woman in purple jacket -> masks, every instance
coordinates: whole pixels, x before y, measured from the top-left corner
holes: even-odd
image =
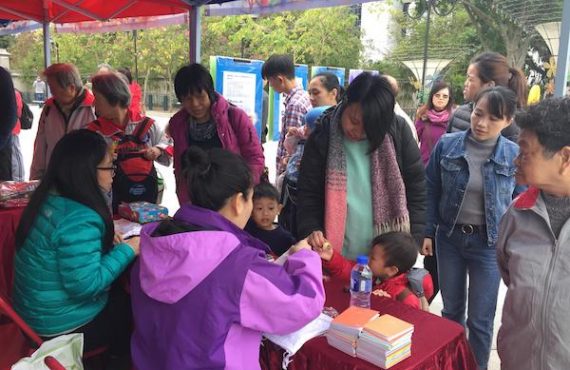
[[[281,266],[266,260],[267,245],[242,230],[252,211],[253,182],[247,165],[241,157],[221,149],[211,149],[208,153],[193,146],[182,157],[191,204],[183,204],[172,219],[144,226],[141,235],[140,259],[134,265],[131,277],[131,290],[135,327],[130,350],[137,370],[173,369],[259,369],[259,349],[262,332],[283,334],[296,331],[318,316],[323,308],[324,296],[320,258],[304,240],[293,246],[287,261]]]
[[[420,145],[421,158],[426,167],[432,150],[439,139],[446,131],[449,119],[451,115],[453,104],[453,99],[450,85],[443,81],[438,81],[433,84],[427,103],[418,109],[415,125]]]
[[[205,150],[216,148],[222,148],[242,156],[247,163],[252,173],[255,184],[259,183],[260,177],[264,170],[264,156],[259,138],[249,116],[241,109],[228,102],[224,97],[215,92],[212,77],[204,67],[197,63],[180,67],[175,77],[174,86],[176,95],[183,107],[171,118],[167,131],[174,141],[174,172],[176,180],[176,192],[181,205],[188,201],[187,190],[182,169],[181,159],[184,152],[188,147],[195,146]]]

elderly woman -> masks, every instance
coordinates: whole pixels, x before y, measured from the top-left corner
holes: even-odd
[[[111,288],[114,282],[139,252],[139,237],[134,237],[125,242],[114,233],[112,217],[105,201],[104,192],[109,191],[113,180],[112,158],[104,138],[83,128],[64,136],[54,148],[52,158],[41,182],[23,213],[16,235],[17,250],[14,261],[14,277],[13,296],[14,308],[41,337],[52,337],[73,332],[84,333],[86,352],[110,343],[110,351],[115,354],[129,352],[129,330],[128,323],[129,301],[120,287]]]
[[[157,174],[153,161],[156,161],[166,166],[170,164],[170,156],[165,150],[170,144],[163,131],[152,119],[145,117],[138,121],[133,121],[129,109],[131,98],[129,86],[124,76],[116,73],[103,73],[92,77],[92,86],[95,99],[95,109],[99,118],[88,125],[88,129],[95,131],[104,136],[113,147],[116,157],[116,177],[113,183],[113,209],[115,210],[120,202],[146,201],[156,203],[158,194]]]
[[[94,98],[90,91],[84,88],[79,72],[73,64],[60,63],[49,66],[43,73],[53,96],[45,102],[40,119],[34,149],[34,153],[30,173],[30,179],[42,179],[53,150],[58,141],[66,134],[74,130],[86,127],[88,123],[94,120],[95,116],[93,108]]]
[[[411,231],[419,243],[423,238],[426,209],[424,167],[421,161],[419,149],[408,126],[401,117],[394,115],[394,96],[389,83],[385,78],[364,73],[353,80],[346,92],[345,99],[333,110],[326,111],[305,145],[298,183],[298,237],[309,237],[309,242],[318,252],[328,240],[337,252],[350,259],[367,254],[373,238],[388,231]]]
[[[175,93],[183,108],[173,116],[170,121],[168,131],[174,142],[174,172],[176,180],[176,192],[181,205],[188,201],[188,193],[183,170],[182,155],[188,147],[196,146],[206,150],[213,148],[222,148],[240,155],[244,158],[252,172],[254,183],[257,184],[264,169],[264,158],[260,141],[253,125],[246,112],[226,101],[224,97],[215,92],[212,77],[204,67],[198,64],[193,64],[182,67],[175,76]]]

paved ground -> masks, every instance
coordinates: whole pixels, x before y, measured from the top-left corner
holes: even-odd
[[[33,151],[33,144],[37,129],[37,123],[40,115],[40,111],[38,107],[34,105],[31,108],[34,114],[35,119],[34,124],[31,130],[22,130],[20,137],[26,170],[26,174],[29,175],[29,169],[31,162]],[[164,178],[165,182],[165,191],[163,197],[163,205],[169,208],[169,213],[172,214],[178,209],[178,202],[174,191],[175,187],[174,177],[172,167],[165,167],[161,165],[157,165],[158,169]],[[493,349],[489,366],[489,370],[500,370],[500,362],[496,350],[496,334],[500,324],[503,303],[506,291],[506,287],[501,283],[498,302],[497,311],[495,319],[495,330],[493,342]],[[276,142],[268,142],[264,147],[266,162],[270,171],[270,179],[274,179],[275,165]],[[170,114],[162,112],[148,112],[148,115],[156,120],[158,124],[165,126],[168,122]],[[431,305],[431,312],[437,315],[440,315],[443,304],[439,294]],[[418,258],[417,266],[423,266],[423,257]]]

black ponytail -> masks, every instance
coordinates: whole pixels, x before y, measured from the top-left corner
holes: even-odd
[[[197,147],[192,146],[185,151],[182,158],[182,163],[183,175],[186,180],[188,187],[189,198],[192,204],[197,206],[215,211],[220,210],[226,204],[227,200],[236,194],[242,193],[247,197],[252,190],[253,182],[250,170],[244,159],[240,156],[225,150],[217,148],[213,148],[207,152]]]

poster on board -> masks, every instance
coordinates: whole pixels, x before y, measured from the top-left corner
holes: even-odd
[[[250,117],[256,129],[258,136],[261,137],[262,115],[262,97],[263,81],[261,75],[262,61],[218,56],[210,56],[210,72],[213,77],[216,91],[225,97],[228,101],[244,110]]]
[[[371,70],[355,69],[350,69],[349,71],[348,84],[349,84],[359,75],[364,72],[367,72],[372,74],[373,75],[379,75],[379,71],[375,70]]]
[[[269,112],[269,117],[268,122],[270,122],[269,127],[268,140],[278,141],[280,137],[280,133],[283,113],[285,108],[285,95],[277,93],[270,87]],[[308,87],[308,65],[295,65],[295,76],[298,85],[303,87],[306,91]]]
[[[311,78],[317,74],[320,73],[327,72],[336,75],[339,80],[340,85],[344,87],[345,85],[345,68],[338,67],[318,66],[313,66],[311,69]]]

